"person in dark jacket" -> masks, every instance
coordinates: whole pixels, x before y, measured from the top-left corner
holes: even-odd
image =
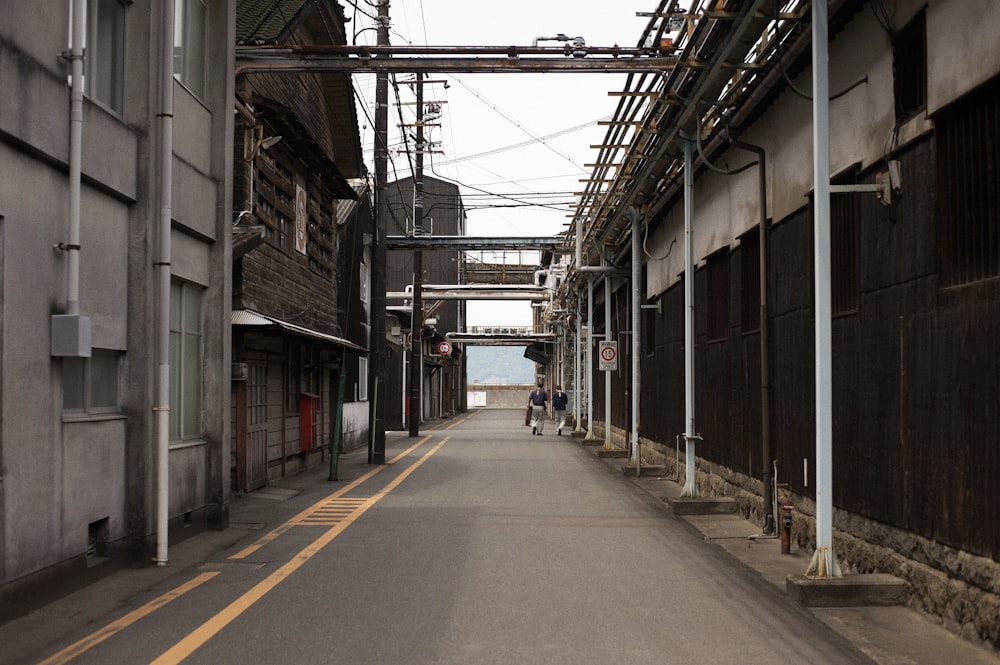
[[[529,399],[529,404],[532,409],[531,425],[533,434],[541,435],[543,430],[546,413],[546,405],[549,398],[547,393],[544,389],[544,383],[540,381],[535,389],[530,392]]]
[[[557,435],[561,435],[561,429],[565,426],[567,403],[568,405],[568,398],[567,393],[563,392],[560,385],[556,385],[552,397],[552,404],[554,412],[555,421],[557,422]]]

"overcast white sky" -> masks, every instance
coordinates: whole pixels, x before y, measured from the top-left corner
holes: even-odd
[[[584,164],[596,162],[597,152],[589,147],[602,142],[607,128],[597,126],[597,120],[611,117],[618,100],[607,93],[623,89],[624,74],[489,74],[431,75],[432,80],[448,80],[447,88],[442,84],[425,85],[424,102],[443,101],[441,127],[428,132],[430,141],[439,141],[441,153],[424,159],[426,174],[459,182],[468,214],[468,234],[478,236],[532,235],[551,236],[566,228],[575,192],[584,188],[579,180],[591,174]],[[531,45],[535,38],[558,35],[582,36],[590,46],[636,46],[649,19],[635,16],[637,11],[654,11],[658,0],[507,0],[503,2],[480,0],[392,0],[390,40],[393,45]],[[527,303],[469,302],[469,324],[527,325],[532,321]],[[375,25],[369,15],[377,12],[369,0],[343,0],[354,33]],[[374,117],[374,75],[358,75],[355,82],[370,116]],[[363,113],[359,115],[367,162],[372,169],[373,129]],[[406,154],[390,154],[389,178],[410,175]],[[393,91],[390,87],[390,146],[400,142],[396,127],[400,122]],[[357,37],[357,44],[374,44],[375,30],[363,30]],[[410,86],[399,86],[401,101],[414,101]],[[403,122],[413,122],[414,105],[403,105]],[[485,196],[481,190],[510,198]]]

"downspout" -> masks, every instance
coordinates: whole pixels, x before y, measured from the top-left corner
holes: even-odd
[[[159,224],[159,254],[156,261],[159,291],[157,319],[158,335],[158,386],[155,406],[157,446],[156,566],[165,566],[168,561],[169,456],[170,360],[171,235],[172,155],[173,96],[174,2],[167,0],[162,5],[160,81],[161,86],[159,120],[160,177],[159,190],[160,205]]]
[[[696,478],[696,440],[700,437],[695,433],[694,318],[694,270],[693,247],[693,195],[694,191],[693,156],[693,141],[684,139],[684,248],[685,270],[684,278],[685,296],[685,429],[684,435],[686,447],[685,453],[686,471],[685,484],[680,497],[695,498],[699,496]]]
[[[774,497],[771,468],[771,429],[769,331],[769,314],[767,280],[767,228],[766,197],[767,193],[766,154],[763,147],[735,140],[731,143],[736,147],[755,153],[757,157],[758,168],[759,208],[759,289],[760,341],[761,433],[763,499],[765,517],[762,531],[764,535],[776,535],[773,508]]]
[[[82,156],[82,142],[84,79],[84,45],[86,22],[86,0],[71,0],[72,22],[72,34],[69,56],[71,69],[69,158],[69,217],[68,242],[66,246],[68,264],[67,287],[67,315],[75,316],[79,314],[80,248]]]

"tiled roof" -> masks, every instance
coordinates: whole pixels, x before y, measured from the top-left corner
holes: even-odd
[[[281,40],[285,32],[295,21],[301,11],[312,0],[237,0],[236,25],[236,44],[243,44],[261,42],[272,42]]]

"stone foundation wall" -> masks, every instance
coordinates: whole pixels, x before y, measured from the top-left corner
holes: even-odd
[[[898,528],[834,509],[834,548],[844,574],[888,573],[904,580],[910,585],[909,606],[928,615],[953,632],[972,642],[1000,650],[1000,564],[988,558],[976,556],[935,542]],[[698,488],[703,495],[733,497],[743,517],[761,526],[764,522],[763,487],[761,481],[698,458],[696,462]],[[815,505],[813,499],[779,491],[780,502],[793,504],[792,542],[805,551],[815,550]],[[686,471],[683,448],[678,456],[675,447],[640,438],[641,462],[664,466],[666,475],[684,484]],[[611,433],[612,445],[626,448],[629,432],[613,427]],[[595,423],[594,432],[599,439],[604,437],[604,423]]]

